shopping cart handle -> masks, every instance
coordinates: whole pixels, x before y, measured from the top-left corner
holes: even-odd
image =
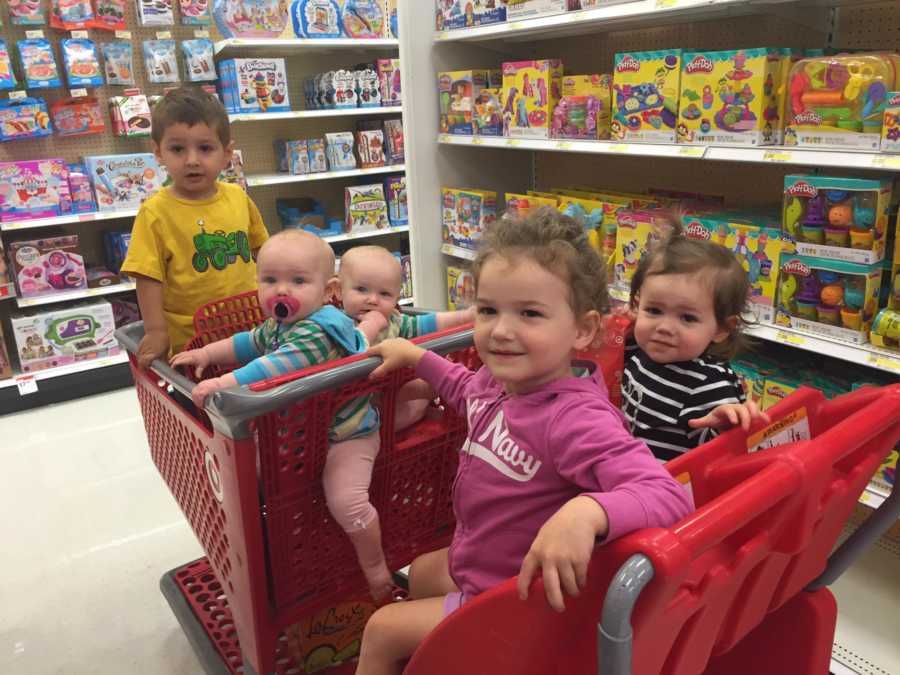
[[[169,384],[184,395],[189,398],[195,383],[180,373],[163,360],[157,359],[151,363],[150,370],[157,374]],[[136,356],[138,352],[139,344],[144,334],[144,322],[140,321],[124,326],[116,331],[115,335],[120,344],[130,353]]]
[[[247,432],[245,423],[267,413],[284,409],[309,397],[327,390],[332,390],[365,378],[383,362],[381,358],[373,357],[354,361],[310,375],[291,380],[275,388],[255,391],[245,387],[224,389],[214,393],[207,399],[206,410],[216,425],[216,420],[224,421],[224,428],[217,424],[223,431],[227,429],[231,438],[244,437]],[[442,334],[427,340],[416,340],[417,345],[443,355],[470,347],[473,340],[473,331],[469,329]]]

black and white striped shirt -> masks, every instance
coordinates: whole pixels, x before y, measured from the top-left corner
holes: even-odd
[[[688,425],[689,420],[703,417],[714,408],[722,404],[744,402],[746,398],[742,386],[729,366],[706,357],[700,357],[690,361],[667,364],[657,364],[631,340],[626,344],[622,391],[622,408],[634,436],[645,441],[657,458],[667,460],[704,443],[717,435],[717,431],[710,428],[691,429]]]

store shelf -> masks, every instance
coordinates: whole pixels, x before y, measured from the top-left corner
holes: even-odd
[[[364,107],[340,109],[303,110],[282,112],[230,114],[228,119],[232,123],[300,119],[334,118],[373,115],[401,114],[402,110],[400,106],[383,106],[379,107]]]
[[[502,137],[440,135],[437,140],[440,144],[449,145],[536,151],[610,155],[620,155],[768,164],[801,165],[823,167],[894,171],[900,172],[900,155],[888,155],[870,152],[830,150],[798,149],[775,146],[750,148],[653,143],[629,143],[605,141],[525,139]]]
[[[127,353],[123,352],[112,356],[79,362],[71,365],[39,371],[32,374],[37,384],[37,391],[29,394],[20,394],[17,385],[17,378],[0,380],[0,415],[13,413],[52,403],[57,403],[133,385]],[[91,375],[84,376],[89,370]]]
[[[454,257],[471,261],[475,259],[476,255],[476,252],[471,250],[459,247],[444,242],[441,247],[442,253]]]
[[[21,308],[66,302],[81,299],[125,292],[133,290],[137,287],[134,282],[129,281],[114,285],[75,291],[59,293],[31,298],[16,298],[17,305]]]
[[[324,52],[336,50],[364,50],[399,49],[399,41],[395,39],[299,39],[231,38],[216,42],[214,46],[215,54],[222,57],[239,56],[268,57],[286,57],[312,51],[317,52]]]
[[[786,328],[760,324],[748,327],[747,332],[750,336],[811,352],[816,353],[887,372],[896,375],[900,375],[900,353],[877,348],[871,345],[855,345]]]
[[[879,508],[883,501],[888,497],[888,493],[883,490],[879,487],[873,484],[869,484],[861,495],[859,501],[860,503],[873,509]]]
[[[398,227],[391,227],[386,229],[357,232],[351,232],[346,234],[323,237],[325,242],[334,243],[359,239],[366,239],[392,235],[393,234],[405,233],[409,231],[409,226],[402,226]]]
[[[656,25],[702,19],[706,20],[726,16],[737,16],[755,13],[754,4],[747,0],[641,0],[634,2],[624,2],[591,9],[470,28],[436,32],[433,39],[437,42],[517,41],[564,37],[626,29],[630,27],[646,28]]]
[[[281,173],[247,175],[248,187],[253,187],[304,182],[310,182],[326,180],[331,180],[361,176],[376,175],[391,173],[402,172],[406,169],[404,164],[364,169],[358,169],[342,171],[336,171],[297,175]]]
[[[864,554],[830,587],[838,602],[838,618],[831,658],[839,665],[831,670],[836,674],[855,673],[862,675],[900,675],[900,643],[897,639],[897,599],[900,595],[900,542],[886,535]]]
[[[403,306],[413,306],[415,303],[415,298],[403,298],[398,301],[398,305]]]
[[[5,231],[50,227],[76,223],[80,223],[116,219],[133,218],[138,214],[138,208],[113,211],[101,211],[89,213],[73,214],[56,217],[8,222],[0,222],[0,230]]]

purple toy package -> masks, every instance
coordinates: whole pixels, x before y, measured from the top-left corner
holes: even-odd
[[[61,212],[60,205],[69,201],[69,192],[66,176],[66,165],[63,159],[46,159],[0,163],[0,221],[11,221],[58,216]]]
[[[20,297],[24,298],[42,296],[65,291],[87,289],[86,269],[79,248],[77,235],[72,235],[28,241],[13,242],[9,244],[9,254]]]

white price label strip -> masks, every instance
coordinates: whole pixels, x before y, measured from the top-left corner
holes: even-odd
[[[682,156],[693,157],[702,157],[705,155],[706,149],[705,147],[690,146],[680,147],[678,155]]]
[[[16,384],[20,395],[22,396],[35,393],[38,391],[37,381],[34,375],[23,375],[15,378]]]
[[[26,91],[19,90],[10,92],[9,98],[14,100],[19,99],[26,99],[27,95]]]
[[[889,156],[874,156],[870,165],[874,168],[895,169],[900,170],[900,156],[893,157]]]
[[[209,38],[210,34],[208,30],[199,29],[194,31],[194,34],[195,38]]]
[[[891,370],[900,373],[900,357],[896,357],[873,355],[868,356],[868,365],[884,370]]]
[[[159,31],[156,33],[157,39],[163,40],[161,39],[171,39],[172,36],[171,31]]]
[[[806,340],[803,336],[796,335],[782,331],[778,331],[776,335],[776,340],[781,343],[790,345],[801,346],[806,345]]]
[[[120,30],[115,32],[115,37],[119,39],[128,40],[132,39],[132,32],[124,30]]]
[[[763,154],[763,161],[783,163],[784,162],[790,162],[792,159],[792,153],[785,151],[765,151]]]
[[[70,90],[70,94],[72,98],[86,97],[88,94],[87,89],[83,88],[74,89]]]
[[[39,39],[44,37],[42,30],[26,30],[26,37],[29,39]]]
[[[75,39],[88,39],[88,31],[84,30],[75,30],[71,32],[71,37]]]

